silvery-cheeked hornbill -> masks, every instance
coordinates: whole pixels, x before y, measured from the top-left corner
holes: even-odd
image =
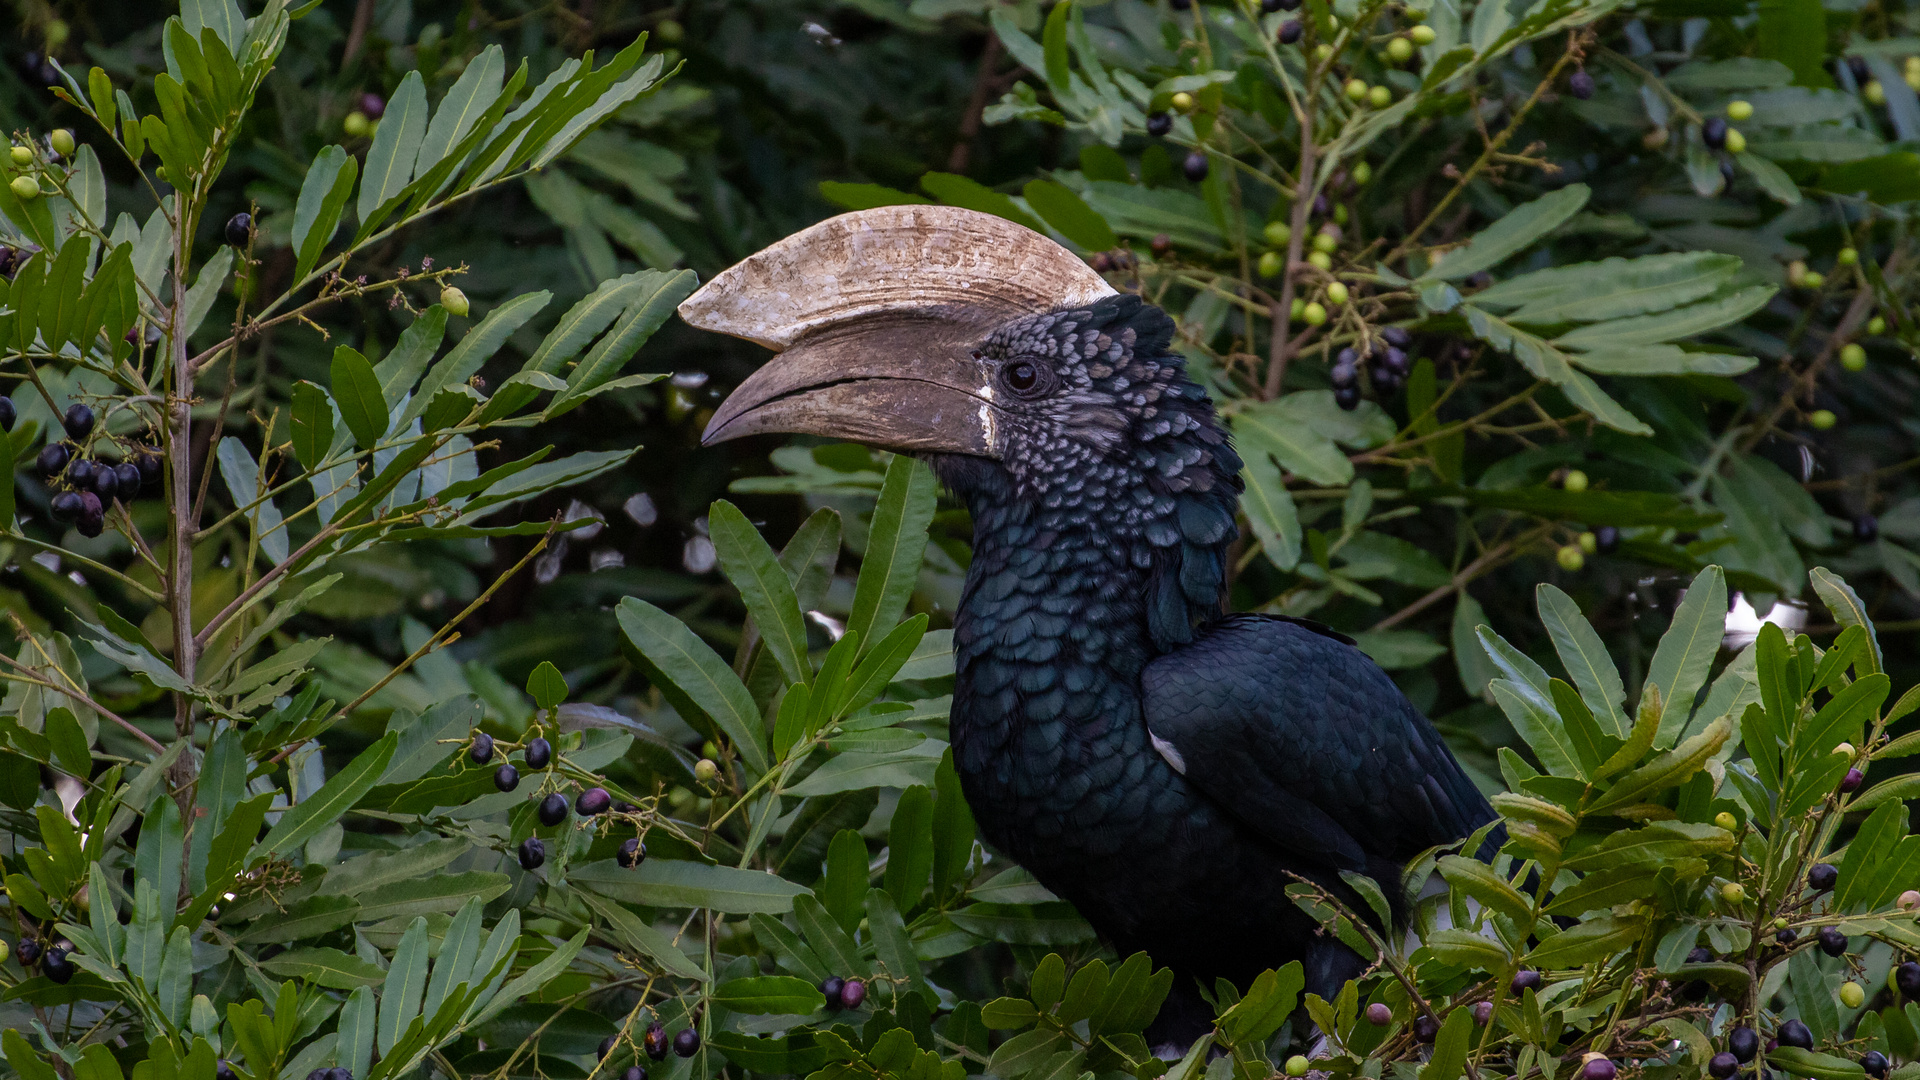
[[[767,432],[831,435],[922,456],[972,511],[973,555],[954,622],[955,682],[950,737],[962,786],[986,839],[1076,908],[1123,955],[1142,949],[1178,974],[1152,1039],[1183,1046],[1212,1026],[1195,983],[1225,977],[1244,987],[1259,971],[1301,959],[1310,989],[1329,997],[1363,965],[1290,902],[1283,889],[1302,874],[1368,911],[1338,875],[1353,870],[1377,879],[1398,908],[1403,864],[1426,849],[1465,837],[1494,814],[1430,725],[1382,670],[1342,635],[1301,621],[1224,613],[1225,563],[1236,529],[1241,464],[1205,390],[1187,377],[1168,316],[1132,295],[1119,295],[1081,260],[1041,235],[996,217],[946,206],[894,206],[841,215],[779,242],[715,277],[679,308],[687,322],[780,350],[722,404],[704,435],[707,443]]]

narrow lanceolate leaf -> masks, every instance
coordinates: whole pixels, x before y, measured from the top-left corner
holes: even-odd
[[[1620,676],[1602,641],[1571,598],[1555,586],[1543,584],[1538,587],[1539,611],[1558,653],[1581,697],[1605,730],[1621,738],[1628,736],[1631,725],[1622,710],[1625,693]]]
[[[803,617],[789,579],[772,550],[744,514],[725,500],[714,502],[709,513],[709,526],[723,570],[738,590],[765,644],[789,682],[811,682],[812,672],[807,657],[807,638]]]
[[[1585,184],[1571,184],[1564,188],[1518,207],[1471,238],[1465,250],[1453,252],[1422,276],[1420,280],[1459,280],[1484,270],[1490,270],[1553,231],[1584,206],[1591,191]]]
[[[334,406],[326,391],[314,383],[303,380],[294,384],[290,409],[291,442],[296,459],[310,472],[316,470],[324,460],[334,438]]]
[[[338,1029],[339,1038],[336,1047],[337,1060],[356,1077],[365,1076],[371,1064],[376,1032],[376,1004],[373,990],[367,986],[360,986],[349,995],[339,1014]]]
[[[1548,771],[1556,776],[1577,777],[1582,772],[1578,757],[1564,725],[1539,696],[1525,691],[1521,686],[1507,679],[1495,679],[1489,685],[1496,702]]]
[[[295,281],[303,280],[318,262],[320,255],[338,227],[340,217],[358,174],[358,161],[338,145],[326,147],[316,156],[307,173],[296,202],[291,244],[297,256]]]
[[[549,406],[548,416],[558,415],[606,386],[697,285],[697,278],[693,271],[648,271],[640,274],[626,313],[612,331],[604,336],[568,376],[566,387]]]
[[[1717,566],[1710,566],[1694,577],[1669,627],[1661,639],[1648,670],[1645,686],[1658,692],[1663,711],[1654,745],[1661,748],[1671,746],[1685,728],[1697,693],[1707,679],[1725,633],[1727,596],[1724,572]]]
[[[366,159],[366,166],[357,203],[357,212],[362,222],[360,229],[362,235],[370,232],[369,222],[377,211],[410,183],[427,128],[428,105],[423,80],[417,71],[408,74],[389,101]]]
[[[867,553],[860,570],[846,628],[859,633],[861,641],[871,643],[884,636],[898,622],[919,575],[926,548],[926,534],[936,506],[936,482],[930,467],[916,458],[906,454],[896,455],[890,463],[874,513]]]
[[[767,768],[764,728],[750,692],[727,664],[678,619],[641,599],[630,597],[621,602],[616,615],[625,636],[637,654],[641,669],[683,716],[707,715],[734,743],[746,764],[757,773]]]
[[[1882,658],[1876,630],[1859,596],[1843,578],[1825,567],[1814,567],[1810,573],[1811,584],[1840,627],[1861,626],[1865,629],[1867,646],[1857,663],[1863,675],[1882,671]]]
[[[1739,257],[1712,252],[1678,252],[1629,259],[1619,258],[1541,270],[1506,282],[1475,297],[1475,304],[1489,304],[1488,295],[1505,289],[1505,302],[1522,305],[1508,316],[1512,321],[1533,324],[1551,324],[1619,319],[1663,311],[1715,295],[1739,273],[1743,264]]]
[[[372,449],[387,431],[389,415],[381,386],[370,362],[359,352],[347,346],[340,346],[335,350],[331,370],[332,392],[340,414],[354,438],[356,444],[363,449]]]
[[[390,732],[367,749],[304,800],[285,813],[264,839],[255,846],[254,855],[286,853],[304,844],[326,826],[336,821],[376,784],[398,744],[399,732]]]
[[[1726,717],[1715,721],[1704,731],[1638,769],[1623,776],[1606,792],[1593,801],[1587,808],[1590,813],[1601,813],[1617,808],[1647,801],[1649,795],[1687,781],[1731,738],[1733,725]]]
[[[465,384],[511,335],[542,310],[551,299],[552,293],[543,290],[519,295],[497,306],[477,325],[470,329],[448,353],[428,370],[407,408],[402,413],[397,425],[403,428],[425,412],[435,395],[443,389]]]
[[[1301,554],[1302,532],[1295,505],[1282,480],[1281,472],[1268,454],[1248,455],[1242,475],[1245,487],[1241,505],[1264,554],[1280,570],[1291,570],[1298,562]]]
[[[424,173],[440,162],[452,147],[462,139],[500,94],[505,70],[504,56],[500,46],[492,45],[471,61],[441,102],[428,126],[415,163],[415,173]]]
[[[419,1013],[423,994],[428,978],[428,956],[427,923],[425,917],[416,917],[402,937],[386,975],[380,996],[378,1044],[383,1056],[389,1054],[407,1027]]]

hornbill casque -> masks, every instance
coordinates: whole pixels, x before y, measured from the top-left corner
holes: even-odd
[[[923,457],[972,511],[974,552],[953,624],[956,671],[950,734],[956,768],[984,838],[1078,910],[1122,956],[1141,949],[1177,975],[1149,1041],[1182,1048],[1213,1026],[1198,986],[1223,977],[1244,988],[1262,970],[1302,960],[1309,989],[1329,998],[1365,965],[1288,900],[1284,887],[1304,876],[1367,912],[1339,872],[1356,871],[1381,882],[1398,922],[1408,917],[1399,881],[1410,858],[1466,836],[1495,815],[1428,721],[1351,639],[1305,621],[1225,612],[1226,560],[1235,536],[1241,464],[1205,390],[1188,377],[1166,313],[1112,287],[1080,259],[1042,235],[992,215],[921,204],[845,213],[785,239],[713,278],[678,309],[690,325],[753,340],[780,352],[725,399],[704,434],[706,444],[767,432],[833,436]]]

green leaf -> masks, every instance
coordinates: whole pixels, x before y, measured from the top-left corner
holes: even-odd
[[[669,975],[705,982],[709,975],[684,952],[664,933],[610,899],[603,898],[590,891],[584,891],[579,896],[607,921],[614,933],[627,948],[654,961]]]
[[[1794,84],[1812,87],[1831,87],[1833,82],[1824,69],[1826,53],[1826,28],[1824,11],[1819,0],[1760,0],[1756,51],[1759,57],[1779,61],[1792,71]]]
[[[1439,860],[1438,869],[1443,878],[1452,886],[1524,926],[1532,924],[1532,901],[1523,895],[1509,882],[1477,859],[1448,855]]]
[[[1038,179],[1026,183],[1023,193],[1029,205],[1051,226],[1075,245],[1089,251],[1111,250],[1119,245],[1119,239],[1106,221],[1072,190],[1056,182]],[[1055,7],[1057,12],[1065,9],[1064,5]]]
[[[1242,475],[1245,488],[1240,507],[1246,513],[1250,527],[1268,560],[1281,570],[1291,570],[1298,564],[1301,554],[1302,532],[1294,501],[1284,485],[1280,471],[1268,454],[1247,455]]]
[[[1619,673],[1599,636],[1581,613],[1577,604],[1558,587],[1543,583],[1536,588],[1540,616],[1582,699],[1607,731],[1619,738],[1626,738],[1631,726],[1623,710],[1625,691]]]
[[[272,975],[303,980],[323,987],[346,990],[380,984],[385,979],[385,972],[372,963],[334,948],[310,947],[285,952],[260,962],[261,969]]]
[[[910,988],[924,995],[931,994],[902,917],[888,892],[876,888],[867,890],[863,905],[866,929],[874,945],[877,957],[891,976],[907,978]]]
[[[1868,647],[1859,664],[1862,674],[1879,673],[1882,669],[1882,656],[1876,630],[1859,596],[1843,578],[1825,567],[1814,567],[1810,573],[1811,585],[1841,627],[1859,626],[1864,628]]]
[[[1676,252],[1629,259],[1617,258],[1550,268],[1511,278],[1475,295],[1475,305],[1519,307],[1507,317],[1514,322],[1537,324],[1614,320],[1660,312],[1715,295],[1739,273],[1743,263],[1738,257],[1711,252]]]
[[[253,857],[268,854],[285,854],[302,846],[322,829],[336,821],[378,782],[398,743],[399,734],[390,732],[361,753],[317,790],[282,815],[279,821],[254,848]]]
[[[807,653],[807,637],[802,613],[790,580],[773,551],[742,512],[723,499],[710,506],[708,523],[719,559],[728,579],[735,585],[768,650],[790,683],[810,683],[813,674]]]
[[[645,271],[635,276],[630,300],[624,316],[575,367],[564,390],[558,394],[548,408],[546,416],[556,416],[615,384],[618,373],[697,285],[697,277],[690,271]]]
[[[361,236],[368,234],[376,211],[400,193],[413,178],[415,164],[428,128],[428,107],[424,83],[418,71],[408,73],[389,100],[369,150],[357,205]]]
[[[921,196],[876,184],[823,181],[817,186],[821,196],[829,202],[851,211],[894,205],[930,205],[934,200]]]
[[[945,204],[996,215],[1039,232],[1045,231],[1039,220],[1024,210],[1008,195],[993,190],[968,177],[952,173],[928,172],[919,179],[921,187]]]
[[[1509,679],[1495,679],[1488,685],[1495,701],[1513,724],[1516,731],[1526,742],[1549,772],[1557,776],[1579,777],[1583,772],[1579,757],[1561,720],[1539,695],[1531,692]]]
[[[1440,280],[1456,281],[1495,267],[1556,229],[1586,204],[1591,191],[1586,185],[1575,183],[1518,207],[1472,237],[1464,251],[1455,251],[1419,278],[1420,282]]]
[[[358,161],[336,144],[323,149],[310,165],[295,204],[291,243],[297,257],[294,281],[304,280],[318,262],[320,255],[337,229],[340,217],[358,175]]]
[[[152,883],[158,894],[170,900],[179,895],[182,856],[184,841],[184,829],[179,807],[170,795],[159,792],[145,814],[143,827],[135,849],[134,863],[137,879]]]
[[[1435,1040],[1433,1051],[1428,1061],[1419,1071],[1419,1080],[1459,1080],[1463,1072],[1473,1030],[1471,1009],[1461,1007],[1453,1010],[1445,1019]]]
[[[339,412],[358,446],[363,449],[373,449],[388,430],[389,413],[379,381],[372,366],[362,354],[347,346],[338,346],[335,351],[331,366],[332,393]]]
[[[418,1016],[429,973],[427,925],[425,917],[416,917],[401,938],[385,976],[380,995],[378,1045],[383,1056],[390,1054],[410,1023]]]
[[[542,661],[527,678],[526,691],[534,700],[537,707],[543,710],[553,710],[566,701],[569,691],[564,676],[550,661]]]
[[[290,408],[291,443],[295,458],[310,472],[317,470],[325,460],[334,438],[334,405],[324,389],[311,382],[303,380],[293,384]]]
[[[1727,594],[1724,573],[1718,566],[1709,566],[1692,579],[1667,631],[1662,636],[1649,667],[1645,686],[1656,691],[1664,709],[1654,746],[1664,748],[1672,745],[1685,729],[1696,696],[1709,675],[1725,633]]]
[[[683,717],[704,714],[730,738],[748,766],[758,773],[768,768],[764,727],[750,693],[726,663],[676,618],[643,600],[630,596],[621,602],[616,611],[618,624],[636,652],[642,671],[674,704]],[[927,500],[932,499],[930,482]]]
[[[824,1007],[825,1003],[820,989],[804,980],[790,976],[773,975],[736,978],[721,982],[712,989],[710,1000],[716,1005],[737,1013],[757,1015],[778,1014],[802,1015],[809,1014]]]
[[[489,45],[480,55],[471,60],[435,110],[419,148],[414,171],[423,174],[441,162],[453,147],[461,141],[500,96],[505,69],[504,53],[499,45]]]
[[[907,787],[931,784],[941,755],[945,753],[946,745],[933,740],[927,740],[907,749],[890,753],[843,752],[830,759],[798,783],[784,790],[783,794],[796,797],[810,797],[872,787]]]
[[[1605,916],[1583,922],[1547,938],[1527,956],[1525,961],[1529,967],[1545,969],[1578,967],[1623,951],[1639,940],[1646,928],[1644,920],[1637,917]]]
[[[1713,721],[1706,730],[1619,779],[1614,785],[1587,806],[1588,813],[1603,813],[1611,809],[1645,802],[1652,793],[1679,785],[1692,777],[1731,737],[1733,724],[1725,717]]]
[[[884,889],[891,895],[898,910],[909,913],[918,905],[932,870],[934,859],[933,824],[934,811],[932,794],[927,787],[915,785],[903,792],[896,806],[888,835],[888,859],[883,876]]]
[[[493,308],[482,321],[470,329],[442,360],[428,370],[412,400],[402,413],[396,426],[404,428],[414,419],[423,415],[436,396],[444,389],[463,386],[511,335],[539,313],[551,300],[551,293],[543,290],[517,296]]]
[[[765,913],[782,914],[792,909],[794,897],[810,893],[805,887],[768,873],[651,857],[634,870],[621,867],[611,859],[572,867],[568,880],[617,901],[654,907],[705,908],[735,914]]]
[[[862,562],[846,624],[847,632],[856,633],[869,647],[899,622],[918,579],[927,544],[927,533],[936,505],[936,481],[929,466],[911,455],[898,454],[890,462],[873,515],[866,554]]]
[[[365,1076],[371,1065],[376,1032],[376,1004],[373,989],[363,985],[353,990],[340,1010],[336,1048],[337,1060],[355,1076]]]
[[[1779,1046],[1767,1053],[1767,1061],[1788,1074],[1822,1080],[1862,1080],[1866,1074],[1863,1066],[1858,1062],[1792,1046]]]

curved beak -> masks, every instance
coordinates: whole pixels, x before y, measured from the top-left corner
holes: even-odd
[[[720,405],[702,437],[703,446],[762,433],[812,434],[855,441],[898,452],[933,452],[999,457],[1001,432],[991,368],[973,355],[992,318],[983,312],[946,309],[894,309],[837,322],[810,332],[747,379]]]

